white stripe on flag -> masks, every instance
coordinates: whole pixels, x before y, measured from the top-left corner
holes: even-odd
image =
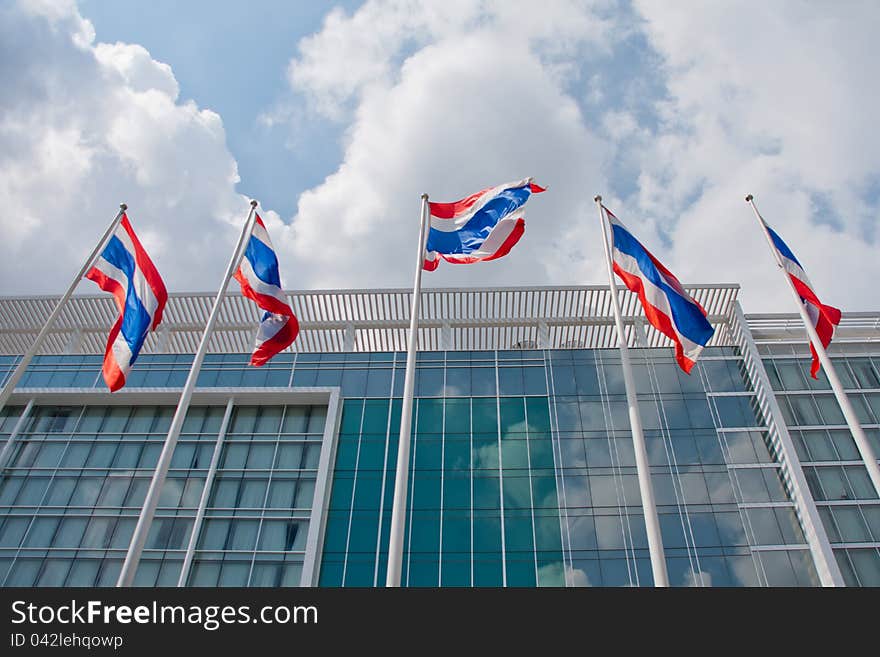
[[[430,227],[441,232],[454,232],[459,230],[478,212],[490,201],[499,194],[506,189],[523,187],[531,182],[529,178],[520,181],[507,183],[492,188],[484,193],[471,207],[467,212],[458,217],[450,219],[431,217]]]
[[[798,264],[786,257],[780,252],[779,254],[785,271],[801,281],[803,283],[809,288],[812,289],[811,283],[808,277],[802,268]]]
[[[646,300],[669,318],[673,330],[681,342],[684,355],[694,362],[704,347],[692,341],[680,333],[675,323],[670,305],[665,293],[644,275],[639,267],[636,259],[629,255],[622,252],[618,249],[613,248],[614,262],[625,271],[638,277],[642,282],[645,293]]]
[[[129,281],[127,274],[105,259],[102,254],[96,261],[93,267],[104,274],[108,278],[115,281],[122,288],[123,297],[127,296]],[[124,305],[120,312],[124,312]],[[126,302],[123,298],[123,304]]]
[[[271,313],[259,324],[254,347],[259,348],[265,342],[272,338],[285,327],[290,318],[279,314]]]
[[[448,257],[453,260],[461,259],[466,261],[475,258],[485,258],[494,255],[500,249],[516,227],[516,221],[524,216],[524,210],[519,210],[498,222],[484,241],[478,250],[472,252],[467,254],[450,254]]]
[[[257,222],[254,222],[252,232],[252,236],[263,243],[266,247],[274,252],[274,249],[271,243],[267,230]]]
[[[112,346],[112,350],[118,367],[126,378],[131,368],[132,352],[120,329]]]
[[[120,330],[115,339],[111,349],[117,364],[126,377],[131,368],[132,353],[120,327]],[[127,294],[129,279],[125,272],[101,257],[95,262],[94,268],[100,271],[106,276],[119,284],[125,296]],[[121,312],[124,314],[124,307]]]
[[[288,302],[282,290],[277,286],[266,283],[257,277],[248,258],[242,258],[240,268],[242,274],[256,293],[273,297],[282,303],[288,306]]]
[[[116,232],[116,236],[121,242],[130,255],[134,263],[134,268],[132,281],[135,292],[151,319],[150,324],[152,327],[152,322],[159,305],[158,301],[152,289],[142,271],[138,265],[135,248],[133,243],[125,229],[120,225]]]

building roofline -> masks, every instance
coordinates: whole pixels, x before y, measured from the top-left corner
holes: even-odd
[[[423,288],[418,349],[435,351],[450,350],[578,348],[614,348],[617,343],[609,288],[602,285]],[[411,290],[403,288],[339,290],[292,290],[285,293],[300,323],[301,334],[289,350],[296,352],[404,351],[408,329]],[[75,295],[52,328],[40,353],[103,354],[109,329],[118,315],[113,298],[105,294]],[[143,353],[194,353],[216,293],[170,293],[160,328],[147,339]],[[0,297],[0,354],[22,354],[30,345],[60,296],[56,295]],[[260,314],[256,305],[237,291],[226,295],[208,350],[215,353],[250,353]],[[710,346],[730,345],[728,326],[732,304],[736,301],[741,287],[734,283],[685,285],[687,289],[707,311],[709,319],[717,329]],[[671,342],[647,323],[636,294],[619,294],[629,343],[633,346],[652,347],[669,346]],[[747,314],[746,318],[757,340],[803,340],[797,314]],[[840,332],[856,339],[880,340],[880,312],[845,313]]]

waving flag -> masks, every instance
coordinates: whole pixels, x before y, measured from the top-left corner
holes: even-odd
[[[833,336],[834,327],[840,323],[841,317],[841,311],[834,307],[822,304],[814,291],[811,283],[803,268],[793,253],[777,233],[761,218],[763,224],[771,238],[772,242],[780,257],[783,265],[801,299],[821,341],[823,346],[827,348]],[[817,374],[820,367],[820,362],[816,351],[811,341],[810,347],[812,356],[811,373],[812,378],[817,379]]]
[[[127,216],[123,214],[119,225],[94,265],[86,274],[86,278],[92,280],[103,290],[112,294],[119,312],[119,317],[111,329],[107,343],[102,371],[105,382],[112,393],[123,387],[127,376],[138,356],[148,333],[159,325],[167,298],[167,292],[163,282],[152,262],[133,231]]]
[[[267,231],[260,217],[257,214],[256,219],[244,256],[234,277],[240,283],[243,294],[254,301],[265,312],[258,330],[255,348],[249,364],[260,367],[277,354],[293,343],[299,332],[298,322],[281,288],[278,262]]]
[[[689,373],[702,350],[715,332],[706,318],[706,312],[683,288],[678,279],[641,244],[608,209],[603,206],[612,227],[612,258],[614,271],[623,281],[629,290],[638,295],[647,318],[651,325],[674,342],[677,362],[684,371]]]
[[[429,203],[430,215],[430,226],[425,251],[424,270],[434,271],[438,266],[441,258],[451,263],[465,264],[496,259],[506,255],[522,236],[525,226],[523,207],[531,194],[546,191],[528,178],[518,182],[509,183],[486,189],[459,201],[451,203]]]

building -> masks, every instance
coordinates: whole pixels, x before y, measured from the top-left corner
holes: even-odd
[[[652,578],[608,289],[599,286],[423,290],[403,584],[411,586],[513,586],[652,585]],[[240,296],[229,295],[211,343],[135,581],[141,586],[382,586],[385,576],[410,295],[408,290],[290,292],[290,300],[303,328],[293,348],[259,369],[246,366],[257,319],[256,307]],[[645,323],[634,295],[621,293],[671,583],[681,586],[880,585],[880,502],[825,379],[810,380],[808,348],[797,315],[742,315],[735,285],[690,286],[718,330],[690,377],[679,370],[666,340]],[[123,391],[110,395],[99,373],[106,335],[117,313],[109,296],[77,297],[69,304],[0,417],[0,583],[4,586],[113,586],[212,300],[209,294],[172,295],[159,331],[151,336]],[[845,314],[830,351],[876,451],[880,454],[880,312]],[[5,377],[34,338],[56,297],[0,298],[0,375]]]

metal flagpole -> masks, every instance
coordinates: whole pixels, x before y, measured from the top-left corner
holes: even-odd
[[[655,587],[668,587],[669,583],[659,522],[651,479],[648,459],[627,343],[613,271],[611,252],[607,230],[607,220],[600,195],[594,198],[598,208],[608,271],[610,291],[616,326],[630,420],[640,493],[641,496],[654,583]]]
[[[157,464],[122,567],[117,582],[117,587],[132,586],[146,540],[158,503],[159,498],[189,405],[214,326],[216,322],[229,281],[239,265],[255,222],[257,201],[250,201],[251,208],[216,297],[174,415],[161,453]]]
[[[72,295],[78,284],[93,265],[96,258],[101,251],[109,237],[115,230],[127,208],[127,204],[123,203],[114,218],[62,297],[57,303],[38,334],[31,346],[24,355],[16,368],[5,384],[0,392],[0,411],[4,408],[17,384],[21,378],[33,357],[39,349],[45,337],[51,328],[66,303]]]
[[[753,196],[749,194],[745,199],[750,205],[774,255],[775,260],[782,273],[793,296],[811,343],[814,347],[856,444],[864,462],[876,492],[880,495],[880,468],[877,457],[860,424],[858,418],[829,357],[806,310],[806,306],[803,302],[783,264],[781,257],[753,200]]]
[[[416,267],[412,301],[403,397],[401,413],[399,441],[390,533],[386,587],[399,587],[401,579],[403,545],[406,511],[412,412],[418,331],[418,320],[420,304],[421,279],[424,262],[424,253],[428,219],[428,194],[422,194],[421,218]]]

